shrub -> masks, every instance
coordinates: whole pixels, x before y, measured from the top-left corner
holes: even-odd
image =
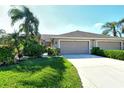
[[[25,56],[38,57],[42,55],[45,51],[45,47],[36,42],[32,41],[25,46],[24,47],[23,53]]]
[[[103,50],[99,48],[92,48],[91,53],[97,55],[111,58],[122,60],[124,60],[124,50]]]
[[[99,52],[100,48],[98,47],[93,47],[91,50],[92,55],[93,54],[97,54]]]
[[[122,50],[104,50],[104,53],[106,57],[117,59],[124,60],[124,51]]]
[[[104,51],[98,47],[93,47],[91,51],[91,54],[100,55],[101,56],[105,56],[104,53]]]
[[[9,64],[13,63],[14,59],[13,49],[11,47],[5,46],[1,46],[0,49],[0,64]]]
[[[59,55],[60,55],[60,48],[56,48],[56,54]]]
[[[49,48],[51,47],[47,48],[47,52],[49,56],[55,56],[60,55],[60,49],[58,48]]]

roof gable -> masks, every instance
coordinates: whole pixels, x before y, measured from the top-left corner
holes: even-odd
[[[63,34],[61,34],[58,36],[65,37],[84,37],[97,38],[111,38],[113,36],[109,36],[100,34],[91,33],[82,31],[75,31],[67,33]]]

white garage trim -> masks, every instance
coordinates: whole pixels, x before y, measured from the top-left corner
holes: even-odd
[[[96,47],[98,47],[98,42],[103,42],[101,41],[106,42],[120,42],[121,44],[120,48],[121,48],[122,51],[123,47],[123,41],[110,40],[96,40]]]
[[[123,41],[121,41],[121,50],[123,50]]]
[[[58,42],[58,48],[61,48],[60,43],[62,41],[88,41],[89,46],[88,50],[89,49],[88,53],[90,53],[91,46],[90,42],[91,44],[90,40],[71,40],[59,39]]]

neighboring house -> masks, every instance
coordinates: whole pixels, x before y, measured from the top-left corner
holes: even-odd
[[[46,35],[48,34],[41,35],[41,36],[43,43],[49,46],[53,47],[60,48],[61,52],[61,54],[77,54],[90,53],[90,51],[92,48],[93,47],[99,47],[103,49],[115,49],[119,50],[124,49],[124,38],[123,38],[108,36],[105,35],[92,33],[80,31],[73,31],[75,32],[64,33],[66,34],[54,35]]]

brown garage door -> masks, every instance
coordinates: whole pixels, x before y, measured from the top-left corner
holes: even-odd
[[[98,47],[102,48],[103,49],[117,49],[118,50],[119,49],[120,51],[121,47],[121,43],[119,42],[98,42]]]
[[[62,41],[60,42],[61,54],[76,54],[89,53],[89,42],[87,41]]]

